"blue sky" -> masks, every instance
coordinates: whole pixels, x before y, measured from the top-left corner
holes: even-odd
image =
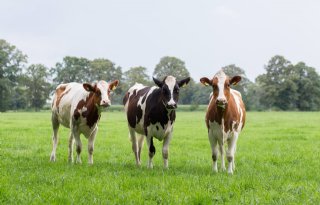
[[[208,0],[191,1],[185,0],[163,0],[159,1],[147,0],[120,0],[90,1],[74,0],[62,1],[28,0],[30,1],[14,0],[6,1],[0,0],[0,37],[15,45],[27,55],[29,63],[42,63],[49,67],[54,66],[56,62],[61,62],[63,57],[67,55],[90,58],[108,58],[118,65],[125,71],[134,66],[146,66],[151,76],[155,66],[163,56],[176,56],[184,61],[193,78],[197,81],[201,77],[206,76],[211,77],[222,67],[229,64],[235,64],[245,70],[248,77],[252,80],[258,75],[264,73],[264,66],[272,56],[278,54],[283,55],[294,63],[302,61],[320,71],[320,1],[314,0],[267,0],[263,1],[247,0],[226,0],[222,1]]]

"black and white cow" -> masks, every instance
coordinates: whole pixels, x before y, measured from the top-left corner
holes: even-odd
[[[161,141],[164,139],[162,151],[164,163],[164,167],[168,169],[168,158],[169,144],[172,137],[173,126],[176,115],[175,111],[178,101],[180,88],[188,84],[190,80],[190,76],[178,82],[174,76],[166,76],[163,81],[153,78],[154,81],[157,86],[149,87],[137,83],[129,89],[124,98],[123,102],[127,116],[129,131],[132,143],[132,149],[134,153],[137,165],[141,166],[140,156],[144,138],[146,136],[148,148],[149,148],[149,158],[148,167],[151,168],[153,167],[152,159],[155,154],[155,148],[153,144],[153,137],[154,137]],[[136,139],[136,133],[140,135],[140,139]]]

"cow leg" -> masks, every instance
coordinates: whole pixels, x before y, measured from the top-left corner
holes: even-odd
[[[95,139],[98,129],[98,127],[96,127],[92,132],[89,137],[88,140],[88,162],[91,166],[93,163],[93,157],[94,145]]]
[[[81,154],[82,149],[82,145],[80,137],[80,134],[77,128],[75,127],[72,128],[73,132],[73,136],[75,140],[76,145],[76,149],[77,155],[76,163],[82,163],[80,154]]]
[[[218,137],[219,148],[221,156],[221,167],[222,171],[225,171],[226,169],[225,164],[225,160],[224,158],[225,154],[224,145],[224,141],[225,137],[223,133],[223,137]]]
[[[152,168],[151,169],[153,168],[153,164],[152,160],[155,154],[155,150],[156,151],[154,146],[153,143],[153,137],[151,137],[147,136],[146,139],[147,137],[147,142],[149,150],[149,155],[148,168]]]
[[[141,153],[144,142],[144,135],[140,135],[138,141],[138,157],[140,163],[141,161]]]
[[[138,145],[136,137],[136,134],[134,129],[129,128],[129,134],[131,139],[132,145],[132,149],[135,156],[136,161],[136,165],[138,166],[142,165],[141,164],[139,157],[138,150]]]
[[[233,136],[231,136],[228,140],[228,148],[227,152],[228,168],[228,172],[229,174],[233,174],[234,169],[235,171],[235,167],[234,158],[236,149],[236,145],[238,137],[239,134],[236,132],[234,132]]]
[[[57,118],[53,115],[52,116],[52,123],[53,133],[52,140],[53,146],[50,158],[50,161],[56,161],[56,151],[58,143],[58,136],[59,122]]]
[[[69,152],[68,161],[71,163],[73,163],[74,159],[73,158],[73,152],[74,142],[74,138],[72,132],[70,132],[69,143]]]
[[[209,131],[208,133],[209,141],[211,146],[212,154],[213,166],[213,170],[214,172],[218,172],[217,161],[218,155],[217,138],[218,137],[214,136],[212,131]]]
[[[164,168],[168,169],[168,160],[169,150],[169,146],[171,139],[172,135],[172,131],[168,136],[164,138],[162,151],[164,166]]]

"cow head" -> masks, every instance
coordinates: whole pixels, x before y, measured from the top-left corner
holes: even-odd
[[[164,81],[161,81],[155,78],[153,78],[153,80],[158,87],[161,88],[161,97],[160,97],[164,105],[167,109],[173,109],[177,108],[177,105],[179,97],[179,93],[180,87],[182,87],[188,84],[190,80],[190,77],[188,77],[182,80],[178,81],[177,81],[175,77],[171,76],[167,76],[162,80]]]
[[[239,76],[235,76],[231,78],[229,78],[221,69],[220,71],[216,73],[212,79],[210,80],[206,77],[201,78],[200,81],[203,84],[207,86],[209,85],[212,86],[213,90],[213,99],[218,107],[220,107],[224,109],[227,104],[230,97],[230,85],[236,85],[240,80],[241,82],[241,77]]]
[[[119,84],[119,80],[115,80],[111,82],[108,83],[102,80],[98,82],[93,84],[85,83],[84,82],[83,86],[85,90],[94,94],[93,97],[94,103],[99,106],[107,107],[111,105],[110,96],[111,91],[115,89],[118,85]]]

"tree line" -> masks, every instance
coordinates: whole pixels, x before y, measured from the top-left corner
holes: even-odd
[[[102,79],[108,81],[116,79],[120,79],[120,85],[115,91],[112,97],[113,104],[121,104],[125,92],[136,82],[148,85],[153,85],[152,77],[147,74],[147,68],[142,66],[132,67],[128,70],[123,72],[121,67],[108,59],[104,58],[99,58],[91,60],[81,57],[67,56],[62,59],[62,62],[57,62],[54,67],[50,68],[42,64],[34,64],[27,66],[27,55],[23,54],[20,50],[6,41],[0,39],[0,111],[32,109],[38,111],[48,104],[49,99],[57,85],[61,83],[72,82],[93,82]],[[265,73],[258,76],[253,83],[246,76],[245,70],[235,65],[228,65],[222,68],[227,75],[231,76],[238,75],[242,76],[242,80],[238,85],[233,88],[241,92],[244,101],[246,105],[247,110],[285,110],[313,111],[320,110],[320,78],[315,68],[308,66],[303,62],[293,64],[282,56],[276,55],[270,59],[265,68]],[[167,75],[174,75],[178,80],[191,75],[182,60],[175,57],[165,56],[160,59],[153,72],[153,76],[160,79]],[[200,84],[197,79],[191,79],[189,84],[180,95],[179,103],[184,104],[190,104],[195,107],[201,104],[208,104],[209,100],[209,95],[213,88],[204,87]],[[215,73],[208,73],[209,76]]]

